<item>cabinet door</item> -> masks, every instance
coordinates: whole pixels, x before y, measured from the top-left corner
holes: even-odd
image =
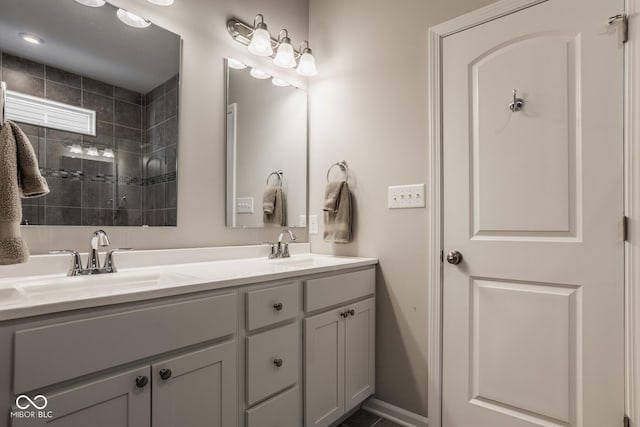
[[[12,427],[31,427],[49,425],[61,427],[150,427],[150,400],[151,396],[149,374],[149,368],[145,367],[100,379],[75,387],[52,393],[42,393],[48,400],[47,406],[41,410],[47,414],[50,410],[51,417],[29,419],[12,418]],[[147,377],[147,384],[140,389],[136,384],[136,377]],[[34,402],[38,405],[42,405],[45,400],[33,398]],[[21,400],[20,404],[25,406],[29,403],[25,400]],[[38,411],[33,408],[29,408],[24,411]],[[15,406],[11,411],[19,411]],[[28,394],[32,398],[36,396]]]
[[[237,399],[236,340],[176,357],[153,365],[152,370],[153,387],[152,408],[153,427],[173,427],[177,426],[194,427],[228,427],[237,425]]]
[[[375,392],[375,303],[373,298],[351,305],[347,308],[350,314],[345,323],[345,407],[345,411],[349,411]]]
[[[305,427],[315,426],[320,427],[328,426],[342,416],[345,408],[344,383],[344,358],[345,324],[344,318],[339,315],[343,310],[334,310],[305,319]]]

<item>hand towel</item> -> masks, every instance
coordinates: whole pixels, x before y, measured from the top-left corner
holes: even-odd
[[[324,233],[324,240],[328,242],[339,243],[349,243],[352,239],[352,225],[353,221],[352,198],[352,194],[346,181],[342,181],[337,183],[333,182],[327,184],[325,195],[324,222],[325,226]],[[333,201],[335,197],[335,204]]]
[[[49,193],[49,189],[45,179],[41,176],[36,155],[28,138],[24,133],[15,123],[8,121],[0,129],[0,265],[5,265],[23,263],[28,261],[29,253],[27,246],[20,233],[20,223],[22,219],[22,209],[20,198],[40,197]]]
[[[286,194],[282,187],[270,187],[265,190],[265,194],[263,202],[263,222],[265,226],[270,226],[277,227],[286,226],[287,214],[286,203],[287,205]]]

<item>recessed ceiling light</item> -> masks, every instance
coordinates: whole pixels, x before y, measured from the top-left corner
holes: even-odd
[[[263,71],[255,68],[252,68],[250,72],[250,75],[255,78],[258,79],[266,79],[271,77],[270,75]]]
[[[105,5],[107,1],[103,0],[74,0],[77,2],[83,5],[91,7],[101,7]]]
[[[230,58],[227,58],[229,67],[235,69],[243,69],[247,68],[247,65],[240,61],[234,58],[228,57]]]
[[[171,6],[174,2],[174,0],[147,0],[151,3],[162,6]]]
[[[32,44],[40,45],[45,43],[44,39],[33,34],[22,32],[20,33],[19,34],[19,38],[20,37],[25,41]]]
[[[147,19],[141,17],[133,13],[120,8],[117,12],[118,18],[125,24],[135,28],[145,28],[151,25],[151,21]]]

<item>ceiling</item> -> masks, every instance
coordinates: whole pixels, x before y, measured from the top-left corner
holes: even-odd
[[[123,24],[116,16],[116,8],[109,4],[99,8],[88,7],[71,0],[0,0],[0,50],[29,59],[142,93],[147,93],[179,72],[181,40],[179,36],[155,25],[142,29],[137,29]],[[20,32],[33,33],[46,41],[43,45],[34,45],[27,43],[18,36]]]

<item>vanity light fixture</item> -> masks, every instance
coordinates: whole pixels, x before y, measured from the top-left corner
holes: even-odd
[[[19,35],[20,38],[29,43],[37,45],[40,45],[45,43],[44,39],[33,34],[28,33],[24,32],[20,32]]]
[[[75,154],[82,154],[82,149],[80,145],[81,144],[74,144],[69,147],[69,149],[70,153]]]
[[[308,77],[314,76],[318,73],[315,62],[315,59],[312,54],[312,51],[309,47],[308,41],[304,40],[301,45],[300,51],[302,52],[300,57],[298,66],[297,70],[296,70],[298,74]],[[307,46],[303,49],[302,47],[303,45]]]
[[[249,45],[248,46],[248,50],[255,55],[267,57],[273,55],[273,49],[270,35],[267,29],[267,26],[264,22],[263,14],[257,14],[254,20],[254,26]]]
[[[93,146],[88,149],[86,154],[89,156],[93,156],[95,157],[99,156],[99,153],[96,147],[94,146]]]
[[[272,79],[272,84],[279,87],[285,87],[290,86],[290,82],[289,84],[287,81],[274,77]]]
[[[240,61],[234,58],[230,57],[227,58],[229,68],[238,69],[240,69],[239,70],[248,68],[247,67],[247,65]]]
[[[254,68],[253,67],[250,71],[250,75],[255,78],[258,79],[267,79],[271,77],[269,74],[261,70]]]
[[[292,68],[296,66],[296,61],[295,57],[294,50],[291,44],[291,40],[288,36],[288,32],[286,29],[280,30],[277,52],[273,62],[277,66],[285,68]]]
[[[115,156],[113,150],[109,148],[105,148],[102,155],[104,157],[110,158],[114,158]]]
[[[92,7],[96,7],[95,8],[104,6],[107,2],[104,0],[75,0],[76,2],[86,6]]]
[[[169,6],[173,5],[174,1],[175,0],[147,0],[151,3],[161,6]]]
[[[117,17],[125,24],[135,28],[145,28],[151,25],[151,21],[147,19],[141,17],[133,13],[121,8],[119,8],[117,12]]]
[[[302,42],[300,51],[296,51],[291,44],[291,40],[286,29],[281,30],[279,34],[278,40],[271,38],[267,30],[267,26],[264,22],[263,15],[259,14],[255,17],[253,27],[243,22],[236,18],[230,18],[227,22],[227,29],[231,37],[236,41],[248,47],[251,52],[259,56],[272,57],[274,61],[275,65],[285,68],[293,68],[297,66],[297,72],[301,75],[309,77],[314,76],[318,73],[314,57],[307,41]],[[275,47],[276,52],[272,51]]]

